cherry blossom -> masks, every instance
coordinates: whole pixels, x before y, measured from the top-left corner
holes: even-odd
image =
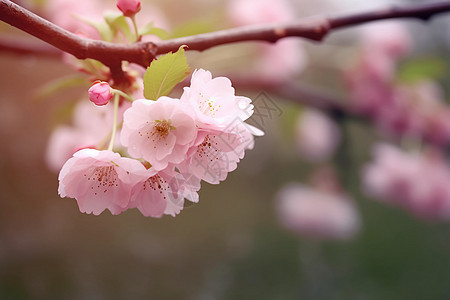
[[[197,129],[193,113],[191,113],[192,108],[176,99],[163,96],[156,101],[147,100],[143,99],[134,101],[131,108],[124,112],[124,121],[121,136],[121,141],[124,146],[128,147],[128,153],[135,158],[143,158],[151,164],[157,171],[165,169],[169,163],[176,164],[182,162],[185,158],[188,150],[194,142],[197,134]]]
[[[148,177],[143,181],[135,185],[132,192],[130,207],[137,207],[144,216],[156,217],[160,217],[165,213],[168,206],[168,202],[173,203],[181,203],[180,211],[183,206],[183,194],[178,193],[179,186],[175,183],[179,183],[171,179],[176,175],[165,172],[159,172],[152,168],[148,169]],[[170,210],[170,203],[169,208]]]
[[[59,185],[58,192],[61,197],[70,197],[76,199],[81,212],[90,213],[98,215],[106,209],[110,210],[112,214],[118,214],[127,209],[130,202],[132,189],[136,183],[145,180],[146,176],[145,168],[139,161],[124,157],[122,157],[117,153],[108,150],[82,149],[74,154],[64,165],[61,170],[59,176]]]
[[[243,121],[249,118],[253,113],[253,106],[249,98],[240,96],[235,96],[235,91],[229,79],[225,77],[220,77],[212,78],[212,74],[208,71],[202,69],[198,69],[193,72],[190,86],[185,88],[180,100],[182,102],[192,106],[198,120],[198,126],[201,127],[215,126],[223,129],[238,118]]]
[[[228,173],[236,169],[237,167],[237,162],[244,156],[243,149],[239,149],[237,153],[236,150],[242,142],[241,137],[232,133],[227,133],[215,131],[203,131],[199,132],[195,146],[191,147],[187,154],[187,159],[177,166],[181,170],[191,174],[211,184],[216,184],[226,179]]]

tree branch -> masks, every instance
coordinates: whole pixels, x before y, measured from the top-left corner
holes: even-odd
[[[335,30],[372,21],[396,18],[417,18],[426,20],[437,14],[450,11],[450,1],[445,1],[428,4],[420,4],[408,6],[395,6],[363,13],[350,14],[332,17],[320,17],[308,18],[287,23],[241,27],[185,37],[162,41],[157,43],[141,42],[133,44],[117,44],[83,38],[65,30],[8,0],[0,0],[0,20],[5,22],[34,36],[63,51],[71,54],[80,59],[92,58],[102,62],[113,70],[112,75],[118,77],[123,76],[120,66],[122,61],[127,61],[141,65],[145,67],[158,55],[177,50],[182,45],[187,45],[189,50],[196,50],[200,51],[220,45],[248,41],[262,41],[273,42],[286,37],[299,37],[320,42],[327,34]]]
[[[91,58],[99,61],[110,67],[117,69],[116,66],[120,65],[122,61],[127,61],[143,65],[147,65],[154,57],[154,47],[152,43],[127,45],[125,44],[117,44],[83,38],[63,29],[8,0],[0,0],[0,20],[1,20],[42,40],[47,43],[56,47],[63,51],[71,54],[80,59]]]
[[[331,17],[314,17],[287,23],[241,27],[163,41],[157,43],[141,42],[130,45],[124,44],[115,44],[102,41],[92,40],[80,37],[63,29],[8,0],[0,0],[0,20],[20,29],[52,45],[81,59],[89,58],[98,60],[108,65],[112,62],[123,61],[128,61],[146,66],[156,55],[178,50],[181,45],[187,45],[189,50],[196,50],[201,51],[215,46],[246,41],[262,41],[273,42],[286,37],[300,37],[311,40],[320,41],[332,30],[343,28],[372,21],[396,18],[417,18],[426,20],[437,14],[450,11],[450,1],[444,1],[435,3],[421,4],[401,7],[397,6],[360,13]]]
[[[286,23],[250,26],[241,27],[208,33],[184,37],[163,41],[156,43],[156,54],[162,54],[171,51],[176,51],[181,45],[187,45],[189,50],[195,50],[202,51],[220,45],[248,41],[264,41],[273,43],[283,38],[290,37],[299,37],[315,41],[321,41],[328,34],[332,31],[350,26],[357,25],[373,21],[398,18],[416,18],[424,20],[428,20],[434,15],[450,11],[450,0],[440,2],[407,6],[393,6],[386,8],[363,13],[349,14],[332,17],[313,17]]]

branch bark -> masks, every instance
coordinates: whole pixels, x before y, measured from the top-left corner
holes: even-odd
[[[5,22],[26,32],[65,52],[69,53],[81,59],[89,58],[98,60],[109,66],[117,64],[122,61],[129,61],[146,67],[156,55],[178,50],[181,45],[187,45],[189,50],[201,51],[220,45],[248,41],[258,41],[275,42],[280,39],[288,37],[299,37],[320,42],[328,34],[334,30],[378,20],[398,18],[415,18],[426,20],[438,14],[450,11],[450,1],[403,6],[394,6],[362,13],[348,14],[340,16],[308,18],[287,23],[241,27],[185,37],[162,41],[157,43],[141,42],[133,44],[116,44],[83,38],[65,30],[8,0],[0,0],[0,20]]]
[[[120,66],[122,61],[127,61],[142,65],[147,65],[154,57],[155,49],[153,43],[130,44],[132,45],[122,44],[117,44],[83,38],[72,33],[46,20],[8,0],[0,0],[0,20],[5,22],[40,39],[45,42],[63,51],[71,54],[80,59],[91,58],[99,61],[110,67]]]

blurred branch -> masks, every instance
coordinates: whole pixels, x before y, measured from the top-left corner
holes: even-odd
[[[229,77],[233,83],[233,86],[237,88],[258,91],[264,90],[263,91],[298,104],[310,106],[332,114],[357,115],[346,103],[346,101],[328,93],[321,88],[320,90],[309,86],[298,84],[292,81],[286,80],[275,81],[272,79],[268,79],[260,77],[251,76],[239,77],[241,76],[230,75]]]
[[[63,52],[56,48],[49,46],[48,44],[35,42],[28,40],[13,38],[4,35],[0,35],[0,51],[6,52],[10,52],[15,54],[24,55],[31,55],[47,57],[52,58],[60,58]]]
[[[220,45],[248,41],[262,41],[273,42],[286,37],[300,37],[311,40],[320,41],[329,33],[334,30],[378,20],[397,18],[416,18],[427,20],[433,16],[450,10],[450,1],[404,6],[395,6],[363,13],[350,14],[332,17],[320,17],[308,18],[287,23],[241,27],[185,37],[162,41],[156,43],[146,42],[141,42],[133,44],[117,44],[84,38],[63,29],[8,0],[0,0],[0,20],[28,33],[63,51],[71,54],[80,59],[90,58],[98,60],[110,68],[113,79],[120,81],[125,80],[121,67],[121,61],[127,61],[146,66],[159,54],[175,51],[182,45],[187,45],[189,50],[196,50],[200,51]],[[20,51],[20,44],[16,44],[15,50],[24,53],[31,49]],[[12,50],[11,44],[7,49]]]

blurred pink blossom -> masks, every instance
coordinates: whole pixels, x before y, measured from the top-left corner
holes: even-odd
[[[106,3],[102,1],[82,0],[73,1],[71,0],[48,0],[46,3],[49,18],[52,22],[61,27],[72,32],[81,34],[84,36],[95,39],[101,38],[98,32],[95,28],[80,19],[86,19],[95,22],[101,22],[103,19],[103,13],[108,7]]]
[[[255,69],[259,75],[261,75],[276,79],[285,78],[302,71],[305,67],[307,59],[301,43],[297,40],[283,39],[272,45],[262,44],[258,45],[258,56]],[[295,19],[294,10],[289,1],[284,0],[280,1],[272,0],[234,0],[229,2],[228,13],[231,22],[237,26],[242,26],[273,23],[281,23],[291,21]]]
[[[356,109],[371,116],[377,115],[380,109],[392,102],[393,94],[392,86],[397,66],[398,60],[409,52],[411,47],[411,43],[409,34],[405,28],[399,23],[391,21],[378,23],[364,26],[361,32],[361,53],[355,64],[346,74],[346,78],[350,89],[351,99]]]
[[[295,139],[297,148],[304,159],[313,162],[324,161],[330,158],[336,149],[340,141],[340,130],[336,123],[325,114],[317,110],[305,108],[298,117],[295,127]]]
[[[412,45],[410,34],[402,23],[394,21],[385,21],[367,25],[366,25],[361,28],[363,51],[370,51],[377,52],[389,58],[394,61],[406,55],[411,51]]]
[[[284,227],[301,236],[320,239],[338,239],[340,240],[352,238],[358,231],[360,227],[360,218],[358,212],[350,199],[345,196],[337,194],[319,191],[298,183],[289,183],[279,191],[276,198],[279,219]]]
[[[76,105],[73,116],[73,121],[71,126],[65,125],[56,128],[52,133],[49,139],[46,152],[46,162],[49,168],[54,172],[58,172],[66,161],[78,150],[82,148],[99,146],[99,143],[104,142],[112,128],[113,120],[113,109],[112,104],[99,107],[94,105],[85,99]],[[124,110],[131,106],[129,102],[122,102],[119,108],[118,122],[121,122]],[[120,146],[117,138],[116,145]]]
[[[399,59],[409,53],[411,49],[411,39],[405,28],[398,23],[392,22],[383,22],[383,23],[367,26],[363,32],[361,55],[357,60],[354,66],[346,71],[345,78],[350,94],[350,101],[354,109],[372,118],[379,128],[385,133],[392,136],[403,136],[422,137],[434,143],[443,145],[450,142],[450,110],[443,100],[443,93],[438,85],[432,81],[424,80],[411,83],[398,83],[395,78]]]
[[[441,154],[435,150],[423,153],[415,152],[405,152],[400,149],[388,144],[377,144],[374,148],[374,161],[366,165],[363,172],[363,180],[366,191],[369,195],[379,198],[380,201],[397,206],[401,207],[422,218],[446,221],[450,220],[450,170],[447,163]]]

